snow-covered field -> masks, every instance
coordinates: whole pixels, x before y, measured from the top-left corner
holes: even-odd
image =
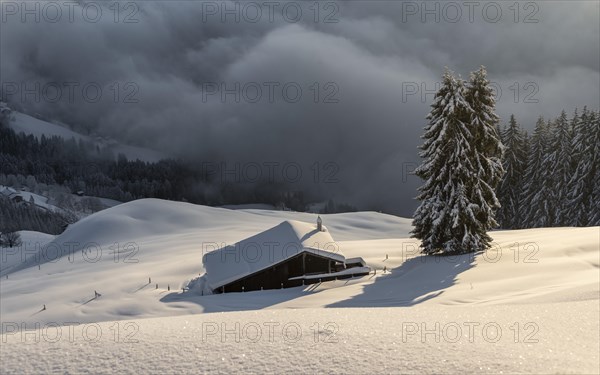
[[[23,233],[24,248],[3,250],[0,266],[0,309],[3,333],[0,344],[1,373],[138,373],[225,372],[278,373],[286,372],[365,373],[449,373],[472,372],[509,373],[599,373],[599,340],[600,228],[558,228],[492,232],[495,246],[484,254],[451,258],[419,257],[416,241],[409,238],[410,220],[372,212],[322,215],[324,223],[346,258],[360,256],[378,273],[363,277],[282,290],[202,296],[198,288],[181,291],[204,272],[202,254],[224,244],[232,244],[290,219],[315,223],[315,214],[253,209],[232,210],[148,199],[119,205],[84,218],[58,237]]]

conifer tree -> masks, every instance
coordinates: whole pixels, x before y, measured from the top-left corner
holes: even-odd
[[[574,171],[577,165],[578,161],[577,154],[576,156],[573,149],[573,145],[575,141],[575,132],[579,130],[578,128],[581,117],[578,113],[577,107],[574,112],[570,123],[571,137],[571,146],[570,144],[571,152],[571,156],[570,158],[571,164],[570,166],[572,171]],[[584,107],[583,112],[583,118],[587,117],[587,107]]]
[[[590,179],[591,185],[591,192],[589,202],[588,221],[588,225],[593,226],[600,226],[600,112],[596,112],[595,116],[593,116],[593,121],[590,122],[590,127],[591,131],[590,140],[593,146],[592,151],[593,175]]]
[[[523,147],[524,160],[522,176],[522,182],[519,188],[520,193],[520,200],[519,198],[520,205],[518,210],[519,214],[516,223],[516,228],[525,228],[527,227],[522,208],[526,203],[523,199],[525,187],[527,182],[527,172],[529,156],[531,151],[531,138],[527,132],[523,129],[522,134],[524,140]]]
[[[550,175],[547,169],[545,154],[548,148],[549,136],[549,125],[540,117],[537,122],[531,140],[529,153],[525,175],[525,183],[523,187],[521,211],[520,215],[523,220],[523,226],[527,228],[549,226],[552,224],[551,189],[551,181],[547,181]]]
[[[485,231],[498,226],[495,217],[495,211],[501,206],[496,196],[496,188],[502,180],[505,172],[502,163],[503,147],[497,130],[500,118],[495,114],[495,96],[487,76],[486,67],[481,66],[479,70],[471,73],[469,83],[466,92],[466,99],[471,109],[469,122],[468,126],[472,134],[473,143],[471,159],[477,174],[475,181],[475,196],[472,201],[478,205],[477,218],[482,225]]]
[[[485,75],[485,69],[472,75],[472,90],[467,92],[463,81],[447,70],[443,75],[442,86],[436,94],[424,133],[420,156],[424,159],[422,165],[414,172],[425,181],[417,198],[422,202],[415,213],[413,236],[422,240],[422,251],[427,254],[446,253],[467,253],[486,249],[491,241],[487,231],[494,224],[493,211],[497,204],[494,189],[501,176],[502,169],[498,155],[501,147],[496,135],[497,118],[493,111],[494,102]],[[467,94],[479,112],[475,111],[467,101]]]
[[[591,198],[594,184],[594,162],[593,154],[596,146],[592,143],[593,125],[596,121],[596,114],[584,108],[581,116],[575,124],[573,139],[571,148],[575,161],[573,174],[567,186],[568,196],[568,210],[567,215],[569,219],[569,225],[574,226],[586,226],[590,215],[589,212],[592,208]]]
[[[445,245],[451,238],[448,207],[450,202],[451,187],[453,167],[448,163],[452,148],[455,144],[451,143],[455,137],[458,129],[470,139],[470,135],[462,121],[470,110],[464,98],[464,86],[462,81],[456,79],[450,71],[446,70],[442,79],[442,86],[436,94],[432,108],[427,118],[429,122],[422,137],[424,141],[420,155],[425,160],[414,172],[424,181],[424,185],[419,188],[419,194],[417,198],[421,203],[415,212],[413,224],[414,225],[413,236],[421,240],[423,252],[427,254],[431,254],[443,251]]]
[[[527,164],[526,134],[521,129],[514,116],[515,115],[511,115],[508,125],[501,134],[501,139],[505,149],[503,164],[505,172],[505,176],[499,186],[498,195],[501,207],[498,211],[497,216],[499,222],[502,228],[509,229],[518,228],[521,226],[520,211],[525,169]]]
[[[551,195],[550,200],[553,211],[552,216],[553,221],[550,225],[557,226],[561,226],[568,225],[568,209],[567,186],[570,180],[572,173],[571,149],[572,133],[567,117],[566,113],[563,109],[560,116],[555,122],[545,162],[548,167],[554,188],[550,191]]]

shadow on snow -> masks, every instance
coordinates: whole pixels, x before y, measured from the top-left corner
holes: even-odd
[[[399,266],[382,275],[378,269],[378,275],[374,282],[364,286],[362,292],[347,299],[332,303],[326,306],[331,308],[344,307],[384,307],[413,306],[442,295],[445,289],[455,284],[459,274],[473,267],[476,254],[466,254],[450,256],[427,256],[423,255],[408,259]],[[183,293],[172,291],[159,300],[165,303],[192,302],[202,307],[205,313],[215,312],[256,310],[269,307],[311,294],[320,292],[329,289],[329,282],[325,282],[301,287],[240,293],[230,293],[211,295],[201,295],[199,291],[191,290]],[[365,281],[374,277],[370,275],[353,281]]]
[[[312,289],[302,289],[307,287],[299,287],[259,291],[254,291],[242,293],[231,293],[208,295],[201,295],[190,291],[182,293],[178,292],[171,292],[160,299],[161,302],[167,303],[188,302],[195,303],[202,307],[204,313],[234,311],[239,311],[256,310],[261,309],[298,298],[310,293],[319,293],[315,290],[319,284],[308,285]]]
[[[371,284],[365,285],[362,293],[345,300],[340,301],[327,305],[327,307],[383,307],[412,306],[442,295],[445,289],[455,284],[459,274],[474,266],[475,253],[450,256],[419,256],[407,260],[398,267],[385,274],[380,276]]]

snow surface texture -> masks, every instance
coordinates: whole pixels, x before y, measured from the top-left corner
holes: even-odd
[[[418,256],[417,242],[409,238],[410,220],[372,212],[322,215],[323,221],[347,258],[362,256],[377,275],[280,290],[202,296],[199,275],[203,274],[202,255],[221,243],[234,244],[290,219],[315,224],[315,214],[260,210],[232,210],[150,199],[122,204],[87,217],[57,237],[22,233],[25,250],[3,249],[0,267],[0,308],[3,334],[0,343],[0,373],[107,373],[122,372],[139,373],[222,372],[429,373],[487,372],[492,373],[599,373],[599,280],[600,228],[557,228],[491,232],[495,246],[484,254],[445,258]],[[42,250],[41,264],[34,256]],[[57,248],[64,252],[57,260]]]

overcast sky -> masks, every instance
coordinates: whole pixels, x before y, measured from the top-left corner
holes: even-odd
[[[362,209],[377,209],[409,216],[415,207],[417,177],[404,175],[418,163],[417,149],[434,88],[446,66],[467,79],[469,72],[484,64],[500,94],[496,110],[504,123],[512,112],[529,130],[538,116],[553,117],[586,105],[597,110],[600,98],[599,1],[578,1],[477,2],[428,2],[424,10],[423,2],[379,1],[315,2],[245,2],[235,3],[188,1],[121,2],[118,13],[114,3],[81,2],[85,8],[60,2],[28,2],[30,8],[23,9],[23,2],[2,1],[0,72],[4,97],[27,111],[176,155],[203,161],[235,163],[299,163],[303,174],[298,188],[308,185],[328,196],[357,205]],[[40,84],[41,98],[23,97],[23,83]],[[96,83],[102,87],[102,95],[94,102]],[[54,100],[57,86],[63,87],[61,100]],[[101,15],[96,4],[103,4]]]

